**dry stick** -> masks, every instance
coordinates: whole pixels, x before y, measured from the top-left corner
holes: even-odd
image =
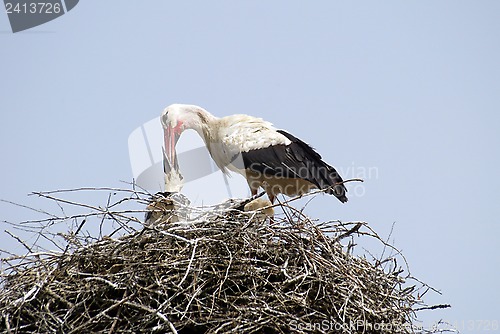
[[[12,332],[10,326],[9,315],[7,312],[4,317],[5,328],[6,328],[7,333],[11,334]]]
[[[39,213],[41,213],[49,216],[56,217],[56,216],[45,211],[40,209],[36,209],[28,206],[10,201],[6,200],[0,199],[0,202],[8,203],[9,204],[23,208]]]
[[[440,309],[449,308],[452,306],[449,304],[437,304],[435,305],[422,307],[413,309],[414,311],[429,310]]]
[[[141,192],[134,190],[122,188],[104,187],[81,187],[79,188],[65,189],[61,189],[50,191],[45,191],[35,192],[31,194],[31,195],[39,193],[48,195],[56,193],[66,193],[82,191],[105,191],[122,192],[126,192],[134,194],[139,194],[147,196],[151,196],[152,194],[146,191],[145,192]]]
[[[113,322],[110,329],[109,334],[111,334],[113,333],[118,322],[120,317],[123,306],[123,303],[119,308],[116,315],[116,319]],[[124,293],[123,298],[126,298],[129,290],[127,288]]]
[[[285,215],[287,219],[290,223],[291,224],[293,224],[293,221],[291,217],[287,211],[285,210],[283,210],[283,212]],[[288,204],[288,202],[286,202],[282,203],[279,198],[280,197],[276,196],[276,200],[278,201],[278,205],[282,207],[284,207],[284,203]]]
[[[75,236],[77,236],[77,235],[86,223],[86,219],[83,219],[81,223],[79,225],[77,229],[74,233]],[[66,254],[71,244],[68,242],[63,252],[63,255]],[[63,257],[62,255],[60,258],[60,260],[58,266],[59,268],[62,265]]]
[[[220,293],[222,292],[222,287],[227,280],[231,266],[233,259],[232,253],[226,243],[224,243],[224,245],[226,249],[229,254],[229,262],[227,266],[225,276],[223,280],[221,280],[221,282],[219,286],[219,296],[217,297],[220,297]]]
[[[101,220],[101,221],[99,225],[99,234],[98,239],[102,239],[103,234],[102,231],[105,220],[107,215],[105,214],[103,214]],[[111,198],[111,193],[109,193],[108,196],[106,206],[105,205],[106,211],[109,211]]]
[[[353,234],[358,232],[360,228],[360,227],[364,225],[363,223],[357,223],[356,225],[349,230],[336,237],[334,240],[335,242],[340,241],[340,240]]]
[[[431,290],[440,295],[442,295],[442,292],[425,283],[418,279],[412,276],[408,276],[408,278],[416,281],[421,284],[421,285],[426,287]]]
[[[114,207],[122,204],[126,202],[131,201],[140,202],[147,205],[149,202],[149,200],[139,198],[135,198],[129,197],[128,198],[124,198],[112,204],[107,208],[110,209]]]
[[[370,226],[366,225],[364,226],[372,233],[367,233],[366,235],[373,237],[381,242],[384,246],[389,248],[393,250],[396,254],[402,258],[405,264],[405,266],[408,272],[408,274],[405,278],[410,278],[410,273],[409,264],[407,260],[400,250],[398,249],[394,246],[388,243],[379,236]],[[362,234],[365,232],[360,232],[358,233]]]
[[[389,244],[389,239],[390,239],[392,235],[394,230],[395,222],[393,222],[391,226],[391,228],[387,237],[385,241],[385,243]],[[384,246],[382,252],[379,259],[384,259],[385,253],[385,252],[387,248],[384,243]],[[380,262],[382,260],[379,260],[379,261]],[[388,256],[391,257],[391,255]]]
[[[56,216],[52,218],[41,219],[37,220],[28,220],[18,223],[18,225],[22,225],[20,226],[35,224],[50,223],[60,221],[64,221],[73,219],[86,218],[95,216],[99,216],[103,214],[102,212],[91,212],[87,214],[77,214],[70,216]],[[145,212],[145,210],[129,210],[127,211],[121,211],[119,212],[126,213],[138,213]],[[9,224],[16,226],[16,224],[10,223]],[[41,227],[37,227],[35,228],[39,228]],[[52,224],[48,225],[49,226]]]
[[[231,209],[232,209],[240,211],[244,211],[244,209],[245,205],[263,196],[266,192],[264,191],[262,192],[252,196],[251,197],[240,202],[228,208]]]
[[[173,334],[178,334],[178,333],[175,327],[169,320],[165,315],[158,311],[143,305],[128,301],[124,304],[138,308],[157,316],[157,317],[163,321],[168,325],[170,329]]]
[[[303,218],[304,219],[304,223],[306,222],[310,222],[310,221],[309,217],[304,214],[303,209],[300,210],[288,204],[288,202],[283,202],[282,206],[288,208],[291,212],[295,212],[298,216],[297,218],[299,219]],[[291,218],[289,220],[291,224],[292,223]]]
[[[107,209],[104,209],[100,207],[96,207],[91,205],[80,203],[59,198],[52,196],[46,195],[40,192],[34,192],[33,194],[37,195],[41,197],[49,199],[57,202],[57,201],[71,205],[76,206],[78,206],[94,210],[99,212],[102,214],[115,215],[119,217],[124,219],[128,219],[139,223],[143,223],[134,217],[125,216],[123,213],[128,211],[110,211],[106,208]]]
[[[32,249],[22,240],[17,236],[13,234],[9,231],[8,230],[4,230],[4,232],[8,234],[10,236],[16,240],[27,249],[30,254],[33,253]]]
[[[179,283],[178,286],[181,287],[183,282],[184,282],[188,275],[191,268],[192,263],[194,259],[196,253],[196,249],[198,244],[198,240],[200,239],[196,239],[194,244],[192,253],[188,264],[188,268],[187,268],[184,276]]]

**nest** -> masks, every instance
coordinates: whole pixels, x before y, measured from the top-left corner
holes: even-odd
[[[72,232],[63,251],[55,252],[33,252],[23,256],[21,261],[13,264],[11,259],[2,276],[0,300],[1,331],[16,333],[244,333],[415,333],[415,310],[422,304],[416,282],[404,276],[394,257],[375,260],[353,254],[353,238],[357,235],[380,240],[366,223],[313,222],[299,211],[284,206],[285,216],[263,219],[256,211],[244,212],[230,208],[206,212],[189,221],[170,220],[167,215],[153,223],[113,237],[106,236],[84,241],[75,237],[79,231]],[[109,210],[104,214],[116,220],[124,219],[124,215],[112,214]]]

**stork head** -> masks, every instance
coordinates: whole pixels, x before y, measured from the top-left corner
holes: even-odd
[[[164,154],[171,166],[177,166],[177,159],[175,149],[178,140],[182,132],[187,129],[193,129],[199,132],[202,126],[203,118],[201,115],[207,112],[200,107],[193,105],[173,104],[164,109],[161,116],[161,121],[164,132]]]
[[[179,169],[175,147],[180,136],[184,130],[191,129],[195,129],[201,136],[203,127],[207,125],[208,119],[211,115],[202,108],[194,105],[174,104],[164,109],[161,115],[161,121],[164,132],[164,141],[163,162],[165,177],[166,189],[173,189],[173,191],[178,191],[178,185],[182,179]]]

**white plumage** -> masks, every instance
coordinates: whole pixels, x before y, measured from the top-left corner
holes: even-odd
[[[245,115],[234,115],[219,119],[219,131],[221,138],[220,138],[224,145],[233,145],[243,152],[247,152],[251,150],[260,149],[279,144],[290,145],[291,141],[283,135],[277,132],[277,129],[269,122],[263,120],[263,119]]]

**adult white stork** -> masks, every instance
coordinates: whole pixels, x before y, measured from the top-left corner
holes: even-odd
[[[312,189],[324,189],[327,193],[336,196],[342,203],[347,201],[346,190],[341,177],[333,167],[324,162],[319,154],[309,145],[292,135],[282,130],[278,130],[270,123],[261,119],[246,115],[234,115],[221,118],[217,118],[199,106],[179,104],[174,104],[165,108],[161,116],[161,121],[164,131],[164,157],[171,166],[178,167],[175,146],[183,130],[194,129],[203,139],[210,154],[218,167],[227,175],[230,170],[240,174],[246,178],[252,194],[255,195],[261,186],[266,192],[271,202],[281,193],[290,196],[301,195],[308,192]]]

